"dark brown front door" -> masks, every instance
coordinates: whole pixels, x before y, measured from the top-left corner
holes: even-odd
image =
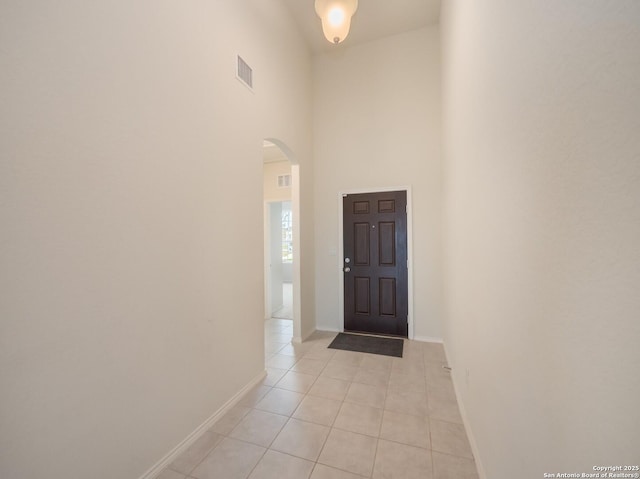
[[[407,336],[408,331],[408,288],[406,191],[346,195],[343,199],[344,271],[344,330]]]

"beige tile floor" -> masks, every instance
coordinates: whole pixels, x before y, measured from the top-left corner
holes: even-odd
[[[272,319],[265,323],[267,377],[160,475],[160,479],[359,479],[478,479],[476,467],[459,411],[449,375],[442,367],[445,361],[442,345],[405,340],[403,359],[326,348],[336,333],[316,333],[310,340],[298,345],[291,344],[292,325],[290,320]]]

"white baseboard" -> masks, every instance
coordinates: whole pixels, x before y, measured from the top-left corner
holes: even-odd
[[[479,479],[487,479],[487,477],[480,457],[479,452],[473,431],[470,426],[464,403],[461,400],[460,394],[458,393],[459,389],[457,385],[457,381],[455,379],[456,375],[452,372],[451,377],[457,402],[463,422],[465,428],[475,461],[476,466],[478,471]],[[443,343],[447,360],[447,364],[451,365],[447,351],[446,344]]]
[[[414,336],[413,340],[417,341],[424,342],[438,343],[443,344],[444,342],[442,338],[431,337],[423,336]]]
[[[319,332],[340,332],[340,331],[328,328],[321,328],[323,327],[311,330],[304,338],[302,338],[296,337],[292,338],[292,342],[295,343],[299,344],[310,339],[313,335],[314,333]]]
[[[342,328],[338,328],[321,325],[316,325],[316,329],[317,331],[330,332],[343,332],[343,330]]]
[[[207,419],[166,455],[138,479],[154,479],[170,464],[181,454],[207,431],[219,419],[238,403],[246,393],[263,379],[266,375],[266,371],[264,371],[254,378],[212,415]]]
[[[317,330],[314,328],[307,334],[306,335],[302,340],[305,341],[309,339]]]
[[[301,339],[301,342],[308,340],[317,330],[315,328],[311,330],[305,337]]]
[[[300,336],[293,336],[291,342],[295,344],[300,344],[304,341],[305,341],[309,338],[310,334],[307,334],[304,338]],[[314,329],[311,334],[316,330]]]

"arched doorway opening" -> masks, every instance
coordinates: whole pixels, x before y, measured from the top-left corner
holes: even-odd
[[[264,314],[266,321],[271,321],[274,316],[282,321],[275,321],[277,340],[266,352],[276,354],[278,343],[301,342],[300,245],[300,183],[299,166],[292,151],[280,140],[273,138],[265,138],[263,142],[264,194]]]

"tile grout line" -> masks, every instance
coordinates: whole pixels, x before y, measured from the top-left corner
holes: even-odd
[[[314,466],[310,475],[310,478],[313,474],[313,472],[317,466],[319,460],[325,447],[329,437],[333,429],[333,425],[334,425],[340,410],[342,406],[343,400],[341,405],[331,423],[329,426],[329,430],[324,440],[317,457]],[[317,381],[321,373],[325,370],[328,365],[331,360],[328,360],[318,376],[316,380]],[[306,397],[308,396],[308,392],[305,396]],[[310,387],[309,391],[312,389]],[[323,399],[328,399],[327,397]],[[335,354],[331,356],[333,357]]]
[[[297,412],[306,398],[309,397],[309,392],[320,376],[321,373],[325,368],[328,363],[328,361],[322,368],[316,376],[314,380],[304,394],[303,398],[291,414],[288,420],[285,424],[276,435],[272,441],[266,451],[270,450],[274,451],[294,457],[299,459],[308,460],[303,458],[272,449],[271,447],[275,441],[286,425],[289,421],[293,419],[303,421],[303,420],[294,418],[295,413]],[[328,432],[326,437],[315,461],[313,461],[313,466],[310,472],[308,477],[312,477],[311,476],[316,467],[317,463],[317,459],[319,459],[320,455],[328,437],[329,433]],[[287,371],[293,371],[292,369],[299,361],[305,357],[304,355]],[[286,372],[283,376],[276,384],[284,377],[287,373]],[[308,422],[314,424],[314,423]]]
[[[260,458],[248,474],[245,479],[249,478],[253,472],[258,466],[266,454],[270,449],[271,444],[273,444],[273,443],[284,427],[287,423],[288,419],[280,428],[276,434],[275,433],[274,437],[269,444],[269,446],[265,447],[263,452]],[[272,386],[269,391],[264,395],[262,397],[251,409],[258,411],[260,411],[254,407],[274,388]],[[282,348],[278,349],[278,352],[285,348],[287,346],[283,344]],[[247,441],[242,441],[254,445],[256,445]],[[238,424],[238,425],[242,423],[243,417]],[[265,368],[266,366],[266,360],[265,362]],[[276,385],[279,381],[279,379],[276,383]],[[267,411],[262,411],[265,412],[269,412]],[[271,413],[274,414],[276,413]],[[239,440],[241,439],[236,439]]]
[[[249,473],[245,478],[246,479],[248,479],[260,463],[266,454],[266,452],[270,449],[266,448],[265,449],[260,458],[256,463]]]
[[[345,403],[354,404],[366,404],[366,402],[360,401],[353,401],[347,399],[349,392],[354,384],[362,384],[367,386],[380,387],[372,384],[356,382],[354,375],[348,380],[321,375],[326,369],[335,357],[325,360],[315,359],[324,363],[322,368],[318,370],[317,374],[310,374],[306,372],[294,370],[295,365],[305,358],[308,353],[313,350],[316,346],[312,346],[301,355],[297,355],[293,349],[294,355],[285,355],[293,358],[293,364],[286,369],[284,375],[276,381],[274,385],[269,387],[264,387],[268,390],[256,403],[248,406],[244,405],[247,409],[261,411],[255,407],[271,390],[276,389],[283,390],[297,393],[303,395],[300,401],[290,414],[286,415],[279,413],[268,412],[288,418],[285,423],[277,432],[274,438],[269,444],[256,464],[249,473],[249,477],[255,470],[257,466],[264,457],[267,451],[276,451],[271,447],[286,425],[292,419],[317,425],[328,427],[328,432],[319,451],[318,455],[315,461],[309,461],[308,459],[300,458],[313,463],[309,478],[316,470],[319,464],[326,466],[319,461],[320,457],[326,446],[329,437],[333,431],[342,429],[335,426],[338,417]],[[347,391],[340,401],[338,411],[332,419],[328,426],[304,419],[293,418],[299,409],[306,398],[313,397],[325,399],[332,399],[322,396],[316,396],[309,393],[317,383],[320,377],[325,377],[329,379],[335,379],[347,383]],[[412,416],[425,418],[429,428],[429,447],[425,448],[392,440],[388,441],[401,445],[415,447],[421,449],[427,449],[431,457],[431,470],[433,479],[435,479],[435,464],[433,454],[436,452],[451,457],[459,458],[476,462],[473,458],[433,450],[433,429],[430,427],[433,420],[452,425],[460,426],[462,424],[455,422],[431,417],[429,406],[431,402],[429,399],[431,395],[444,388],[431,386],[427,378],[428,365],[438,362],[426,360],[427,352],[421,347],[420,361],[416,364],[421,364],[423,368],[420,380],[425,386],[425,390],[424,395],[427,406],[426,415],[421,415],[409,414]],[[313,380],[303,393],[277,387],[277,385],[288,372],[294,372],[314,376]],[[386,372],[386,383],[384,399],[382,407],[382,418],[377,430],[377,437],[366,434],[361,434],[376,439],[376,445],[371,474],[365,477],[371,477],[374,473],[377,456],[379,449],[386,408],[388,404],[390,379],[394,371],[394,363]],[[363,360],[361,359],[356,365],[349,361],[334,361],[335,364],[342,366],[353,366],[356,371],[371,370],[362,366]],[[412,365],[408,363],[399,364],[395,369],[399,374],[406,373],[409,371],[414,372]],[[193,471],[218,447],[220,443],[218,443],[206,453],[204,457],[193,469],[190,474],[184,476],[190,478]],[[331,468],[353,474],[351,471],[347,471],[338,467],[326,465]],[[412,350],[411,364],[415,358],[415,353],[419,351]],[[297,456],[285,452],[277,451],[291,457],[298,458]],[[231,438],[249,444],[253,443],[239,439]],[[231,436],[225,434],[221,434],[222,438],[227,438]],[[320,350],[327,350],[326,346],[318,349]],[[278,353],[286,347],[284,346],[277,351]],[[343,430],[353,433],[355,431]],[[239,424],[244,419],[240,418]],[[438,377],[436,382],[439,383]]]

